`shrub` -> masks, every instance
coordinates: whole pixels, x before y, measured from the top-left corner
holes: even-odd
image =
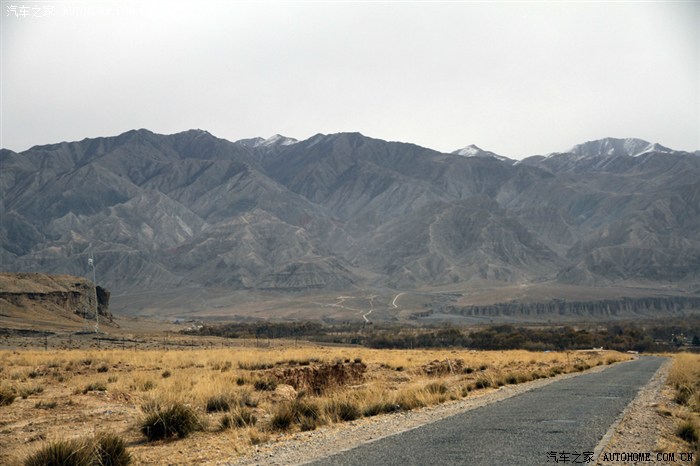
[[[242,408],[233,413],[223,416],[220,422],[221,429],[227,429],[235,427],[240,428],[250,426],[254,426],[257,422],[257,418],[251,409]]]
[[[255,389],[261,391],[274,391],[277,386],[277,381],[269,378],[259,379],[255,381],[254,386]]]
[[[132,459],[130,454],[126,448],[126,444],[122,438],[112,434],[104,433],[96,436],[94,440],[95,445],[93,455],[95,459],[92,464],[103,466],[124,466],[130,464]]]
[[[417,395],[416,391],[412,390],[401,392],[397,398],[396,402],[401,410],[411,410],[422,407],[426,406],[425,402]]]
[[[120,437],[110,434],[99,434],[93,438],[53,441],[25,459],[24,466],[64,466],[68,465],[75,466],[125,466],[131,463],[131,454],[127,451],[125,443]]]
[[[297,399],[290,404],[295,417],[295,421],[299,424],[301,430],[306,431],[315,430],[318,425],[321,421],[320,411],[319,407],[315,403],[301,399]]]
[[[336,400],[331,400],[326,404],[325,409],[326,413],[330,416],[332,420],[336,422],[351,421],[357,419],[361,416],[360,410],[356,403],[350,401]]]
[[[16,396],[14,390],[8,387],[0,387],[0,406],[4,406],[9,405],[15,400]]]
[[[258,445],[266,442],[269,440],[269,436],[267,433],[256,431],[258,430],[254,430],[250,432],[250,441],[252,445]]]
[[[45,389],[41,386],[29,386],[27,387],[23,387],[21,388],[19,393],[21,397],[21,398],[26,399],[30,395],[42,393]]]
[[[93,382],[89,384],[83,389],[82,393],[85,394],[90,391],[106,391],[107,389],[106,384],[103,382]]]
[[[245,385],[246,381],[247,380],[243,377],[240,376],[236,378],[236,383],[238,386],[242,386]]]
[[[491,386],[491,383],[489,379],[484,378],[480,378],[476,380],[474,385],[476,389],[480,389],[487,388]]]
[[[683,440],[692,444],[698,442],[699,437],[697,428],[693,423],[689,421],[685,421],[678,427],[676,431],[676,435]]]
[[[231,407],[232,401],[230,397],[226,395],[216,395],[211,397],[207,401],[206,406],[206,410],[208,413],[213,412],[228,412]]]
[[[683,405],[687,405],[692,395],[693,391],[691,387],[685,386],[679,386],[677,390],[674,400],[679,404]]]
[[[363,415],[369,417],[385,413],[395,412],[401,409],[399,405],[397,404],[386,401],[378,401],[380,402],[373,403],[364,408]]]
[[[272,417],[270,423],[270,425],[273,429],[283,431],[289,429],[292,425],[294,421],[294,414],[289,404],[280,405]]]
[[[146,380],[141,383],[140,384],[139,388],[143,391],[148,391],[154,389],[156,385],[152,380]]]
[[[47,402],[45,403],[40,401],[35,404],[35,408],[38,409],[53,409],[57,406],[57,402],[55,401]]]
[[[26,458],[24,462],[24,466],[62,466],[66,465],[77,466],[91,466],[91,449],[85,440],[59,440],[50,443]]]
[[[234,427],[234,422],[232,417],[228,413],[221,418],[221,419],[219,423],[221,430],[226,430],[231,428]]]
[[[321,421],[320,410],[315,403],[304,400],[294,400],[294,401],[280,405],[274,415],[271,421],[271,426],[277,430],[287,430],[294,424],[300,425],[301,430],[314,430]]]
[[[427,393],[435,395],[441,394],[439,395],[445,394],[450,390],[445,383],[439,382],[434,382],[425,386],[424,389]]]
[[[110,369],[109,368],[107,365],[103,364],[97,368],[97,372],[102,373],[106,372]]]
[[[256,407],[258,406],[258,401],[252,397],[252,395],[250,391],[244,391],[239,394],[241,395],[240,396],[238,402],[239,406]]]
[[[166,370],[161,373],[162,378],[167,378],[171,376],[171,371],[167,370]]]
[[[183,438],[195,431],[200,430],[204,427],[193,409],[180,402],[174,402],[164,407],[156,404],[148,410],[145,417],[140,424],[140,431],[151,441],[169,438]]]

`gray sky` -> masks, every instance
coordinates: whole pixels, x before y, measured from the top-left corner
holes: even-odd
[[[471,144],[514,158],[565,150],[577,143],[605,137],[637,137],[682,150],[700,150],[700,4],[696,2],[554,3],[249,3],[152,1],[148,2],[10,2],[2,1],[1,146],[19,151],[40,144],[114,135],[138,127],[167,134],[197,127],[229,140],[279,133],[301,139],[320,133],[355,131],[381,139],[411,142],[445,152]],[[30,17],[15,17],[11,5],[27,7]]]

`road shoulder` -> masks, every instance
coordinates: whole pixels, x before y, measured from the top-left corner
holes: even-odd
[[[602,452],[596,464],[602,466],[629,464],[624,462],[604,460],[614,458],[614,453],[650,453],[651,461],[635,461],[634,465],[655,465],[678,464],[657,461],[657,453],[665,451],[663,439],[673,434],[673,419],[668,416],[664,416],[659,408],[665,398],[663,393],[668,373],[673,361],[670,357],[658,370],[646,385],[640,389],[638,394],[612,426],[601,442],[596,450]]]

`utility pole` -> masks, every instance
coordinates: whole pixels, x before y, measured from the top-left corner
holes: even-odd
[[[91,242],[89,246],[90,249],[88,261],[88,266],[92,267],[93,277],[93,284],[95,304],[95,318],[96,316],[95,332],[99,334],[99,309],[96,285],[96,274],[93,254]]]

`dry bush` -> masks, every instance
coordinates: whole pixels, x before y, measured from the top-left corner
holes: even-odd
[[[91,450],[88,444],[85,440],[57,440],[48,444],[25,459],[24,466],[64,466],[68,465],[75,466],[92,466]]]
[[[96,382],[92,382],[87,385],[83,388],[82,393],[85,394],[91,391],[99,391],[103,392],[107,390],[106,382],[98,381]]]
[[[420,395],[420,391],[414,388],[401,390],[393,399],[393,403],[399,408],[397,409],[407,411],[427,406],[426,405],[425,398]]]
[[[332,422],[343,422],[355,420],[361,417],[362,413],[358,404],[354,400],[348,399],[338,399],[332,398],[325,403],[324,408],[324,412]]]
[[[0,389],[0,406],[4,406],[12,404],[16,397],[15,390],[10,387],[1,386]]]
[[[255,426],[257,422],[257,418],[252,410],[248,408],[242,407],[229,414],[223,416],[220,422],[220,427],[223,429],[250,427]]]
[[[213,412],[228,412],[231,408],[234,403],[234,401],[230,395],[226,394],[227,395],[216,395],[211,397],[207,400],[206,407],[206,412],[210,413]]]
[[[93,454],[95,461],[92,463],[101,466],[124,466],[131,463],[132,458],[126,447],[126,443],[122,438],[112,434],[104,433],[95,436],[93,440],[94,447]]]
[[[125,466],[130,464],[132,460],[131,455],[126,448],[126,444],[120,437],[110,434],[99,434],[94,437],[69,440],[59,440],[51,442],[26,458],[24,462],[24,466]]]
[[[249,434],[250,441],[252,445],[259,445],[268,442],[270,438],[269,434],[265,432],[261,432],[257,430],[251,430]]]
[[[676,435],[683,440],[689,443],[693,444],[698,442],[699,438],[698,434],[699,430],[697,426],[691,421],[684,421],[677,427],[676,431]]]
[[[276,389],[278,384],[276,380],[268,377],[257,379],[254,383],[254,388],[259,391],[273,391]]]
[[[172,438],[183,438],[187,436],[191,433],[203,429],[203,424],[193,409],[180,402],[170,402],[164,406],[160,405],[157,402],[147,408],[145,417],[140,421],[140,431],[151,441]]]
[[[270,422],[270,426],[275,430],[288,430],[297,424],[303,431],[313,430],[323,422],[321,408],[314,402],[301,399],[280,404],[274,413]]]
[[[28,385],[30,386],[25,386],[20,388],[19,390],[19,394],[22,399],[25,399],[32,395],[37,394],[43,393],[44,389],[44,387],[39,385]]]

